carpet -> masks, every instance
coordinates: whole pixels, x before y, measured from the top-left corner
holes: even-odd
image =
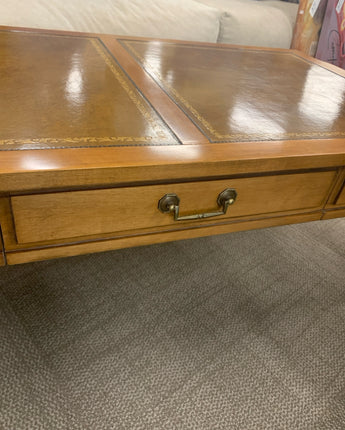
[[[345,429],[345,219],[251,231],[115,251],[106,253],[0,268],[0,428],[6,430],[39,429],[167,429],[302,430]]]

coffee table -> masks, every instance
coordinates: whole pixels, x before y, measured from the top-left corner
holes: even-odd
[[[305,56],[297,51],[252,48],[207,44],[0,27],[0,264],[13,264],[216,234],[345,216],[345,75],[342,70]]]

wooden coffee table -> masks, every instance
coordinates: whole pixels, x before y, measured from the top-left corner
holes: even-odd
[[[345,216],[345,75],[342,70],[306,57],[296,51],[234,47],[234,46],[129,38],[104,35],[24,30],[0,27],[0,221],[1,225],[0,264],[12,264],[202,236]]]

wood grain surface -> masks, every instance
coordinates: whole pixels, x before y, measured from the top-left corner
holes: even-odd
[[[344,183],[342,190],[339,195],[336,201],[337,206],[338,205],[345,206],[345,185]]]
[[[307,222],[320,220],[321,215],[320,212],[307,213],[291,215],[284,215],[271,218],[264,218],[256,220],[246,221],[242,221],[226,224],[207,227],[191,228],[178,231],[166,232],[155,234],[139,235],[135,235],[128,237],[76,243],[65,246],[63,244],[59,246],[50,246],[25,250],[7,251],[7,264],[18,264],[54,258],[58,258],[90,253],[107,251],[111,250],[152,244],[214,235],[246,230],[257,229],[290,224]]]
[[[345,217],[345,209],[337,209],[335,210],[327,210],[322,217],[323,220],[325,220],[337,218],[341,218]]]

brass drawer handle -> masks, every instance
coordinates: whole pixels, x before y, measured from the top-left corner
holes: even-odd
[[[159,210],[164,213],[174,213],[174,221],[181,221],[199,219],[213,217],[222,215],[226,214],[229,205],[231,205],[235,202],[237,195],[236,189],[227,188],[219,194],[217,198],[217,202],[218,206],[222,207],[222,210],[214,212],[196,214],[184,216],[179,216],[179,206],[180,200],[178,196],[174,193],[166,194],[159,200],[158,207]]]

